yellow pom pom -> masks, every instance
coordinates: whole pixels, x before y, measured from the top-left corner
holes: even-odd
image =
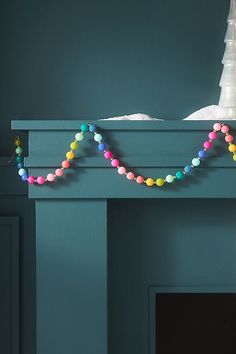
[[[21,142],[19,138],[17,138],[14,143],[15,143],[15,147],[16,145],[17,147],[21,145]]]
[[[156,184],[158,187],[162,187],[163,186],[165,182],[163,178],[159,178],[156,180]]]
[[[236,154],[233,155],[233,160],[236,161]]]
[[[150,187],[153,186],[154,182],[154,181],[152,178],[148,178],[146,181],[146,185]]]
[[[71,151],[67,152],[66,155],[67,159],[72,160],[74,157],[74,153]]]
[[[75,142],[71,142],[70,147],[73,151],[74,150],[78,149],[78,143],[74,141]]]
[[[230,152],[236,152],[236,145],[234,144],[230,144],[228,148]]]

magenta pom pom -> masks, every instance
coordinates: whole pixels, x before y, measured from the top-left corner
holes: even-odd
[[[223,125],[221,129],[221,132],[225,134],[229,132],[229,127],[227,125]]]
[[[64,160],[63,162],[62,160],[62,167],[66,169],[70,167],[70,162],[68,160]]]
[[[225,137],[225,141],[229,143],[233,141],[233,136],[232,135],[228,135]]]
[[[133,180],[135,176],[133,172],[129,172],[127,175],[127,179],[129,180]]]
[[[208,135],[209,139],[213,140],[217,138],[217,133],[215,132],[210,132]]]
[[[126,173],[126,168],[124,167],[119,167],[118,172],[121,176],[122,175]]]
[[[205,149],[209,149],[212,148],[212,143],[209,141],[205,141],[204,143],[204,147]]]
[[[45,183],[45,178],[42,176],[38,176],[36,182],[37,180],[37,183],[41,185]]]
[[[120,162],[119,161],[118,159],[114,159],[111,161],[111,165],[114,167],[118,167]]]
[[[64,172],[63,171],[63,170],[59,168],[55,170],[56,177],[57,176],[62,176]]]
[[[112,157],[113,155],[111,151],[107,151],[104,153],[104,157],[107,159],[113,158]]]
[[[136,181],[139,185],[140,184],[144,183],[144,178],[142,176],[138,176],[136,179]]]
[[[35,177],[33,176],[29,176],[28,179],[28,183],[30,184],[34,184],[35,182]]]
[[[217,131],[220,131],[221,129],[221,124],[220,123],[216,123],[213,125],[213,129]]]
[[[55,179],[55,175],[51,173],[50,173],[47,175],[47,179],[49,182],[53,182]]]

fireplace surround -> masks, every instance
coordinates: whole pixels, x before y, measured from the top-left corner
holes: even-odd
[[[236,169],[222,139],[210,153],[212,157],[187,179],[179,184],[160,190],[137,185],[119,177],[89,142],[82,143],[79,149],[79,158],[75,162],[75,169],[68,172],[65,177],[52,186],[29,186],[29,198],[35,199],[36,211],[37,305],[37,354],[78,354],[160,354],[156,342],[156,294],[197,294],[234,294],[236,281],[235,253],[236,245],[234,212]],[[198,122],[153,121],[139,122],[96,122],[107,143],[117,147],[115,151],[127,165],[134,167],[144,175],[165,175],[186,164],[199,149],[199,141],[203,141],[212,125],[210,121]],[[69,141],[81,125],[80,121],[12,121],[12,129],[28,131],[29,155],[25,161],[32,174],[46,173],[59,164]],[[226,122],[235,130],[236,122]]]

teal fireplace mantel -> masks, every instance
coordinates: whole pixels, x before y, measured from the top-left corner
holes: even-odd
[[[36,213],[37,326],[37,354],[156,354],[154,339],[150,337],[153,330],[149,322],[150,287],[169,287],[236,287],[235,253],[236,249],[233,202],[236,195],[236,165],[222,137],[215,144],[215,148],[209,152],[210,157],[185,180],[162,188],[141,186],[118,175],[97,149],[91,134],[86,134],[78,149],[78,158],[74,162],[74,168],[65,171],[65,175],[54,183],[42,186],[29,186],[29,198],[35,199]],[[125,165],[135,169],[140,175],[157,177],[172,174],[178,169],[191,162],[198,152],[213,125],[212,121],[191,122],[161,121],[92,121],[104,137],[104,141],[111,146],[113,152]],[[28,132],[28,156],[24,162],[33,175],[45,175],[59,166],[82,121],[19,121],[12,121],[12,129]],[[236,122],[227,122],[232,129],[236,129]],[[227,225],[227,231],[221,221],[222,217]]]
[[[221,141],[215,141],[215,148],[209,152],[209,156],[193,174],[184,181],[162,188],[148,188],[126,180],[118,175],[98,150],[91,134],[86,134],[84,140],[79,144],[78,157],[73,165],[75,169],[65,172],[65,177],[58,179],[57,183],[41,187],[33,185],[29,187],[29,197],[39,199],[54,198],[173,198],[236,197],[235,183],[236,171],[236,164],[229,153],[221,135]],[[145,176],[162,177],[176,172],[176,170],[190,163],[193,157],[197,157],[197,154],[213,125],[213,121],[203,121],[197,122],[189,121],[92,121],[102,134],[106,143],[111,146],[113,153],[122,160],[125,165],[129,166]],[[74,138],[75,133],[79,130],[82,121],[12,121],[12,129],[28,131],[29,135],[29,156],[25,159],[25,163],[33,175],[45,174],[51,171],[60,164],[69,148],[69,144]],[[236,122],[225,122],[235,129]]]

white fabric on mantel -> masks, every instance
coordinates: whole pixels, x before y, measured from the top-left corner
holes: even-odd
[[[205,107],[193,113],[184,119],[185,120],[223,120],[228,118],[225,118],[225,113],[223,109],[217,105],[212,105]]]
[[[183,119],[186,120],[221,120],[228,119],[223,117],[225,117],[225,113],[223,109],[217,105],[212,105],[202,108],[191,114],[187,117]],[[120,116],[110,118],[100,119],[101,120],[131,120],[135,121],[140,120],[154,120],[163,121],[163,119],[153,118],[148,115],[142,113],[138,113],[136,114],[135,114]]]
[[[137,114],[126,115],[122,116],[112,117],[113,118],[99,119],[102,120],[135,120],[133,121],[140,120],[161,120],[162,122],[162,119],[153,118],[145,114],[141,113],[137,113]]]

